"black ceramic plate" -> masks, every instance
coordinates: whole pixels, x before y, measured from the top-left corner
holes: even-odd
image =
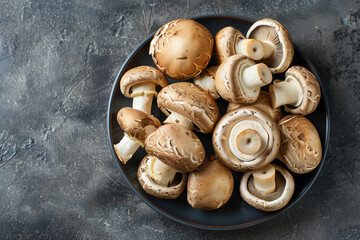
[[[315,112],[306,117],[312,121],[318,131],[322,142],[323,150],[323,159],[317,169],[310,173],[303,175],[293,174],[295,180],[296,186],[294,194],[288,205],[284,208],[278,211],[269,213],[260,211],[252,207],[242,200],[239,193],[239,184],[242,173],[233,172],[235,183],[233,195],[229,201],[220,209],[213,211],[206,211],[194,209],[187,203],[186,196],[186,190],[178,199],[172,200],[166,200],[154,198],[143,191],[137,179],[137,171],[138,165],[142,159],[146,154],[145,150],[140,148],[130,161],[125,165],[119,162],[113,148],[113,144],[117,143],[121,140],[123,133],[116,120],[116,114],[121,108],[132,105],[132,99],[125,98],[121,93],[119,87],[120,77],[128,70],[137,66],[144,65],[155,66],[149,54],[149,44],[153,35],[151,35],[144,40],[134,51],[128,58],[123,65],[115,81],[110,98],[108,110],[108,131],[112,154],[120,172],[128,184],[141,199],[158,212],[178,222],[194,227],[217,230],[234,229],[242,228],[266,221],[270,219],[294,205],[307,191],[311,186],[315,180],[323,166],[328,146],[329,136],[329,110],[326,96],[323,85],[315,69],[308,59],[295,46],[295,53],[292,65],[300,65],[309,69],[316,75],[319,80],[322,91],[322,97],[319,105]],[[209,16],[202,16],[193,18],[209,29],[214,36],[221,29],[227,26],[232,26],[245,34],[253,22],[243,18],[232,16],[213,15]],[[208,154],[214,154],[211,142],[211,135],[198,134]],[[161,112],[156,106],[156,99],[154,99],[152,114],[162,120],[166,117]],[[217,102],[223,115],[227,106],[227,102],[220,100]],[[284,74],[280,74],[274,78],[284,79]],[[216,64],[215,59],[212,59],[209,66]],[[284,166],[280,161],[276,160],[274,162]],[[174,83],[175,81],[169,78],[169,83]],[[292,39],[295,43],[297,39]]]

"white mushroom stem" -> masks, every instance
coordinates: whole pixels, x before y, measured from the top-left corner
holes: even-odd
[[[263,58],[264,54],[264,47],[261,41],[254,39],[239,39],[235,45],[235,51],[237,54],[241,54],[246,56],[254,60],[259,60]]]
[[[303,94],[302,89],[300,85],[296,80],[289,77],[284,81],[280,81],[276,82],[275,81],[269,89],[272,104],[274,108],[276,108],[283,105],[291,105],[296,107],[300,105],[301,103],[303,98]]]
[[[155,157],[153,157],[150,171],[151,173],[151,178],[158,184],[166,187],[170,186],[174,179],[177,172],[177,171],[164,163]]]
[[[171,112],[171,113],[164,122],[165,124],[174,123],[179,124],[186,128],[190,130],[193,130],[194,126],[191,120],[187,118],[182,115],[175,112]]]
[[[260,63],[246,68],[242,71],[242,79],[245,86],[247,88],[251,90],[256,90],[264,86],[269,84],[272,80],[272,76],[271,72],[268,67],[264,64]]]
[[[230,150],[234,156],[243,161],[251,161],[264,151],[267,146],[269,140],[269,136],[268,134],[260,123],[255,121],[249,120],[242,120],[233,126],[230,132],[229,136],[228,143]]]
[[[155,88],[155,84],[153,83],[142,83],[144,84],[139,84],[132,87],[132,92],[131,96],[133,97],[133,108],[136,109],[140,110],[148,114],[151,114],[151,108],[152,104],[153,96],[156,93]]]
[[[194,78],[194,83],[201,88],[206,91],[211,95],[213,99],[217,99],[220,98],[215,85],[215,76],[218,66],[213,66],[208,69],[204,70],[205,72],[195,77]]]
[[[253,175],[255,189],[264,195],[266,195],[270,194],[274,192],[276,188],[275,175],[276,171],[273,165],[270,164],[260,169],[253,171],[252,175]]]
[[[261,137],[255,130],[251,129],[246,129],[240,133],[237,137],[237,146],[240,152],[242,152],[249,155],[257,153],[259,151],[262,144],[261,139]]]
[[[263,45],[264,51],[263,58],[266,59],[272,56],[274,52],[275,48],[275,46],[272,42],[268,41],[261,41],[262,45]]]
[[[117,144],[114,145],[115,152],[122,163],[126,164],[129,159],[130,159],[140,146],[140,143],[132,139],[126,134],[125,134],[121,141]]]

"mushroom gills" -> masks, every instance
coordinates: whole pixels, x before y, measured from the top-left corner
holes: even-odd
[[[131,138],[126,134],[124,134],[124,136],[119,143],[114,145],[114,148],[117,155],[122,163],[126,164],[129,159],[130,159],[140,146],[140,143],[136,141]]]
[[[133,98],[133,108],[136,109],[140,110],[148,114],[151,114],[151,109],[153,97],[156,93],[155,84],[153,83],[145,83],[147,84],[141,83],[143,84],[138,84],[132,87],[132,91],[131,95]]]
[[[233,155],[242,161],[252,161],[258,156],[266,149],[268,142],[269,137],[267,132],[264,129],[260,123],[248,120],[243,120],[245,121],[241,121],[234,125],[230,132],[229,139],[229,148]],[[253,145],[253,149],[258,149],[254,150],[249,151],[249,149],[244,150],[247,145]],[[252,132],[252,138],[250,139],[246,137],[248,132]],[[239,144],[245,140],[245,146]],[[259,144],[258,137],[260,137],[261,141]],[[248,139],[251,141],[247,144]]]
[[[150,168],[151,177],[156,183],[162,186],[169,187],[173,182],[176,175],[177,171],[164,163],[160,160],[154,156],[152,156],[151,159],[151,170]]]
[[[171,112],[169,116],[164,120],[164,123],[167,124],[174,123],[179,124],[186,128],[190,130],[193,130],[194,126],[191,120],[188,118],[180,114],[175,112]]]
[[[246,56],[254,60],[258,60],[262,59],[265,53],[264,48],[264,47],[261,41],[254,39],[246,39],[238,38],[237,42],[235,44],[235,51],[237,54],[241,54]]]
[[[276,108],[283,105],[291,105],[295,107],[299,106],[301,103],[303,99],[303,92],[301,87],[297,80],[292,77],[288,77],[283,81],[279,81],[281,80],[276,81],[270,86],[269,90],[272,104],[274,108]]]
[[[199,75],[195,77],[194,78],[194,83],[202,89],[206,91],[211,95],[213,99],[217,99],[220,98],[215,85],[215,76],[218,66],[213,66],[208,69],[206,69]]]
[[[253,171],[252,176],[253,174],[254,185],[255,189],[264,195],[270,194],[274,192],[276,188],[275,176],[276,172],[276,171],[273,165],[270,164],[260,169]]]

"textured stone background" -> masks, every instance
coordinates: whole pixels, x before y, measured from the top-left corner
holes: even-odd
[[[61,239],[182,239],[186,238],[199,239],[230,239],[244,237],[248,239],[271,239],[278,237],[289,239],[360,239],[360,212],[359,208],[360,176],[359,148],[360,124],[360,1],[313,0],[301,1],[273,0],[271,4],[258,1],[219,0],[215,1],[123,1],[48,0],[18,1],[0,0],[0,239],[46,238]],[[317,181],[303,199],[288,211],[271,221],[241,231],[213,232],[194,229],[174,222],[156,213],[138,198],[123,181],[111,157],[106,132],[106,113],[108,99],[115,76],[126,58],[145,37],[169,20],[209,13],[237,14],[255,19],[267,17],[274,18],[285,24],[295,42],[311,59],[325,84],[331,107],[331,143],[326,163]]]

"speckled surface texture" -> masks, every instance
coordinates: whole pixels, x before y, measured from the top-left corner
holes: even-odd
[[[213,1],[116,1],[54,0],[12,1],[0,0],[0,239],[221,239],[272,239],[276,237],[286,239],[360,239],[360,233],[360,180],[359,143],[360,131],[360,1],[313,0],[295,1],[276,0],[269,4],[258,1],[237,1],[233,0]],[[331,117],[331,141],[326,163],[319,177],[308,193],[293,207],[273,220],[244,230],[221,232],[214,232],[195,229],[174,222],[158,214],[139,199],[124,182],[111,156],[106,131],[106,114],[108,99],[115,77],[126,58],[145,37],[166,22],[173,19],[212,13],[235,14],[256,19],[267,17],[274,18],[286,25],[295,43],[313,62],[323,80],[330,101]]]

